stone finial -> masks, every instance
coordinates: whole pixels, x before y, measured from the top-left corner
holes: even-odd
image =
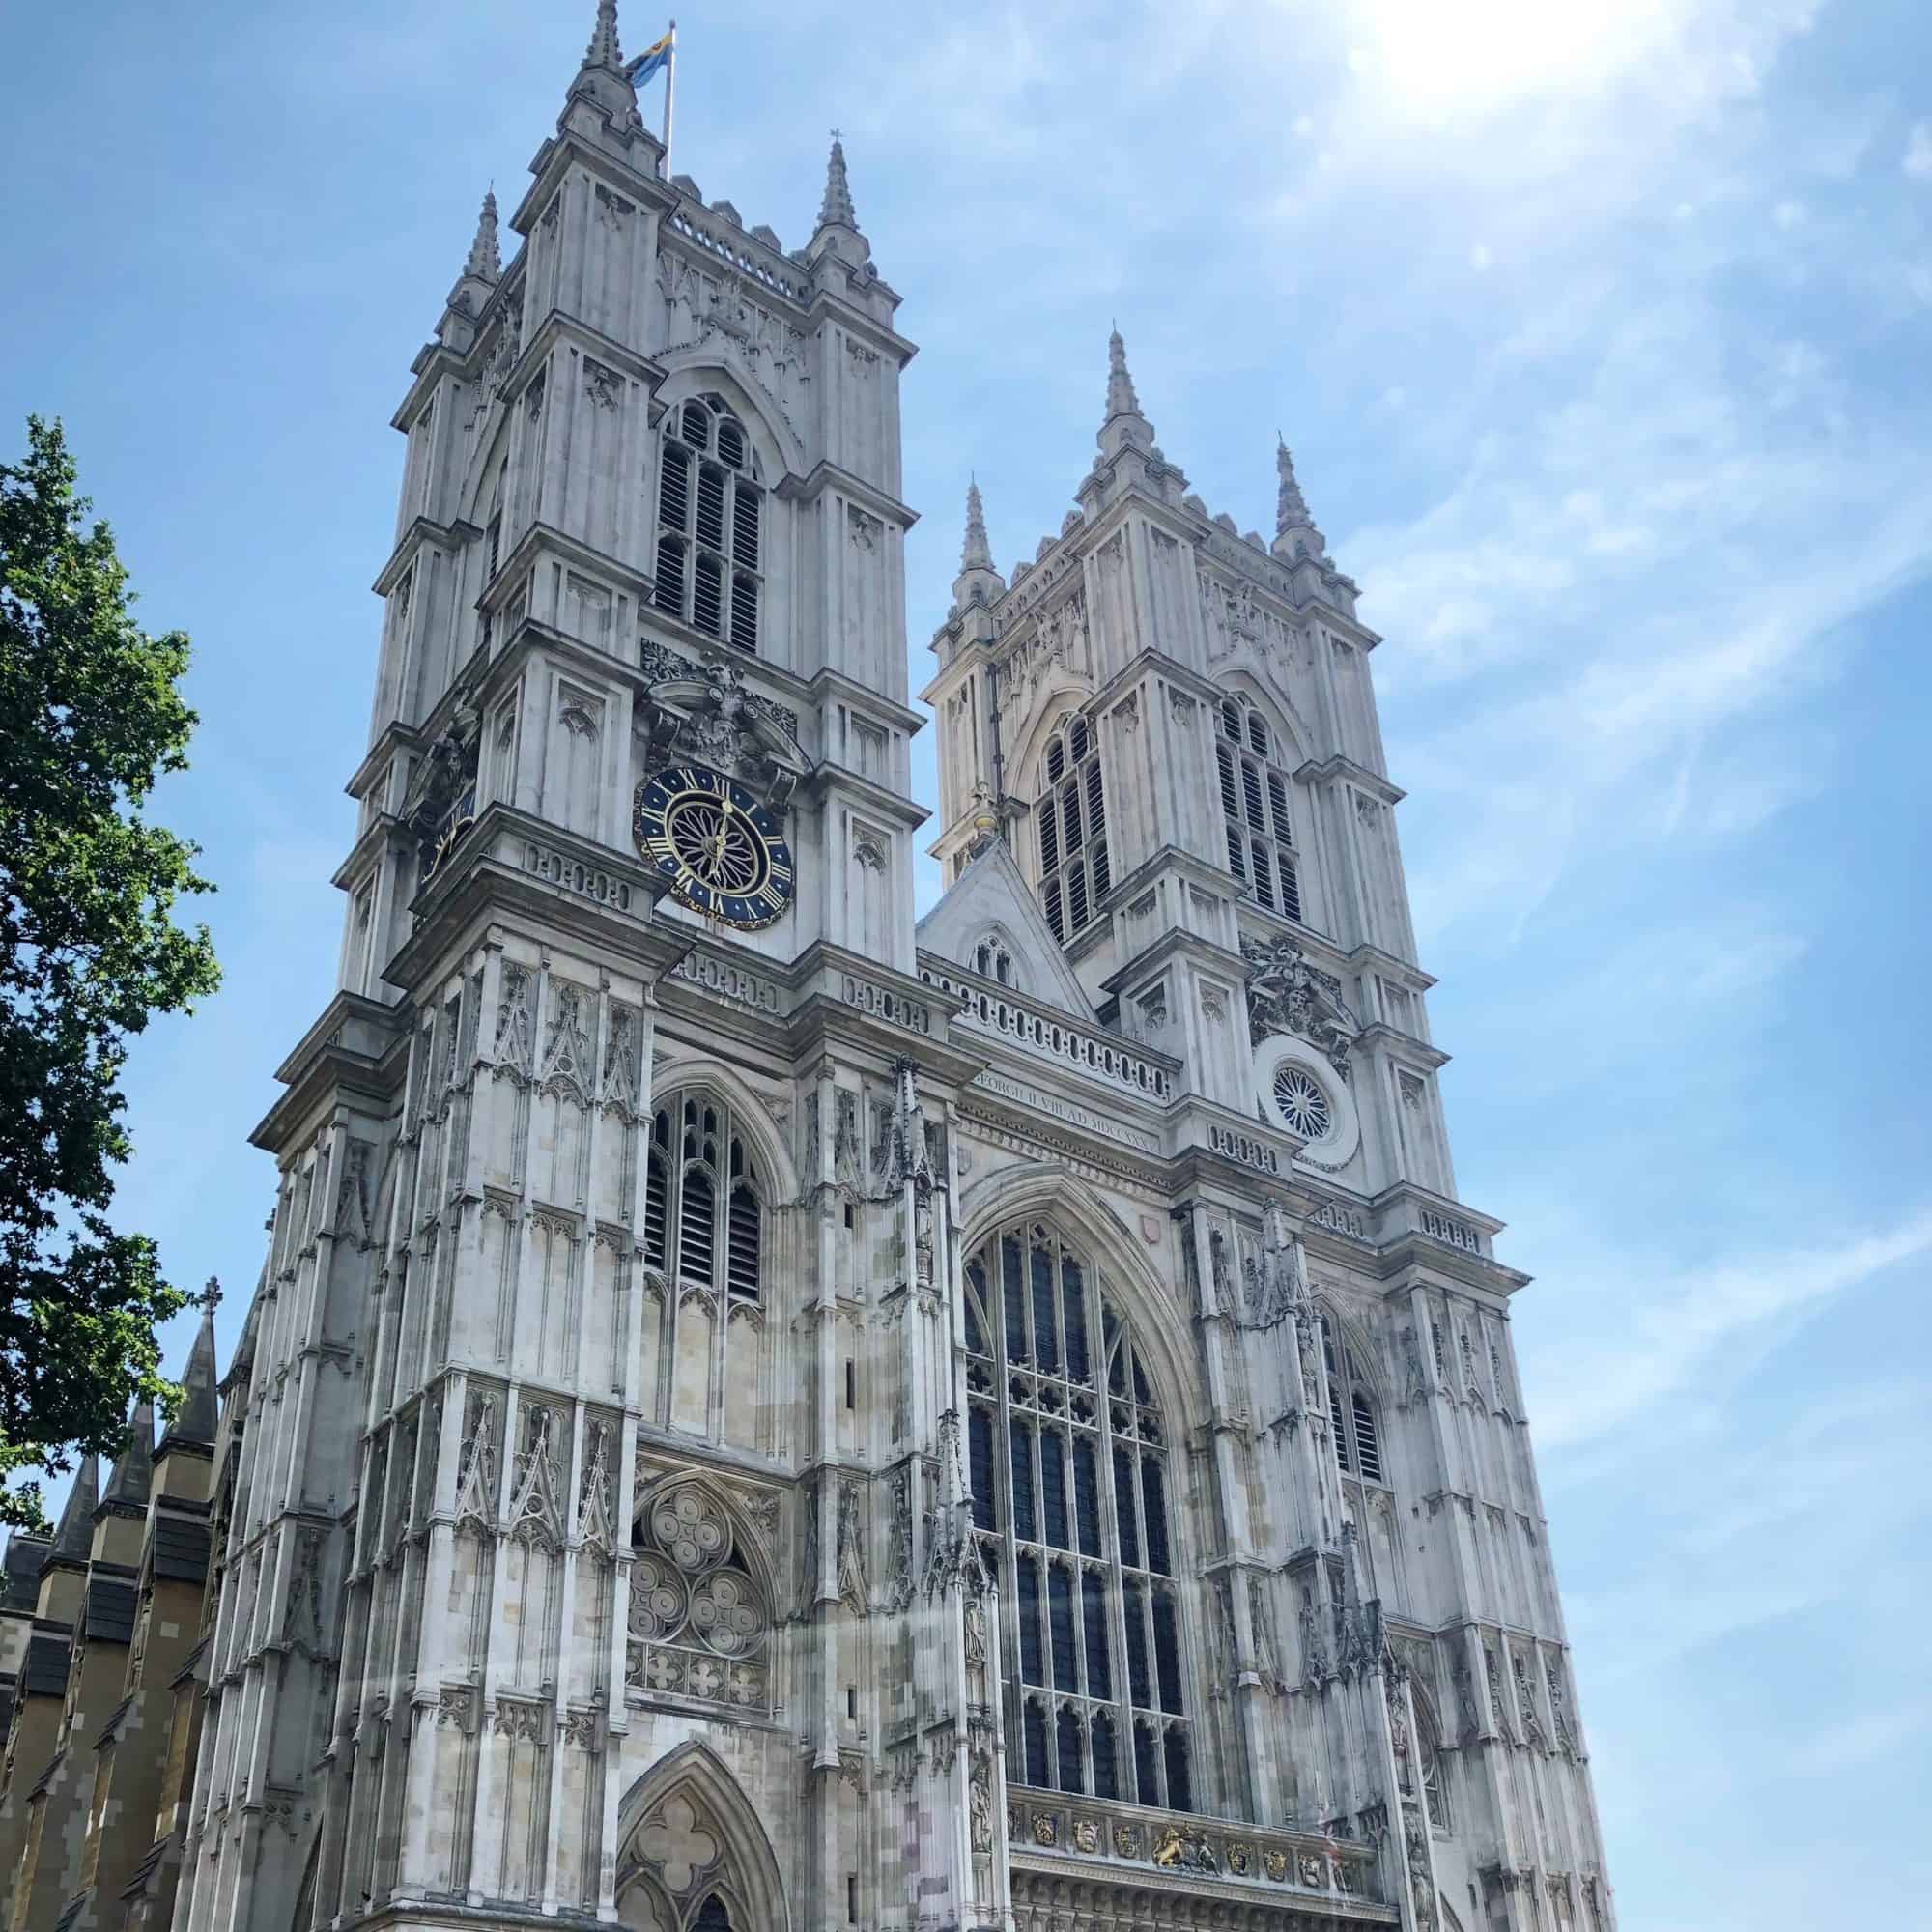
[[[1151,451],[1154,431],[1143,413],[1133,381],[1127,367],[1122,337],[1117,327],[1110,333],[1106,415],[1096,440],[1103,455],[1114,456],[1129,444],[1143,451]]]
[[[846,163],[838,131],[834,129],[828,162],[826,185],[817,220],[818,228],[838,225],[857,231],[858,223],[850,192]]]
[[[1277,537],[1296,527],[1313,528],[1313,520],[1296,478],[1291,453],[1279,434],[1276,464],[1278,478]]]
[[[498,242],[498,217],[496,198],[492,189],[484,198],[475,234],[464,270],[465,276],[495,284],[500,277],[501,266]]]
[[[99,1460],[91,1454],[82,1458],[57,1526],[50,1554],[52,1560],[65,1559],[84,1564],[90,1560],[92,1549],[92,1519],[99,1500]]]
[[[975,481],[971,481],[967,495],[967,519],[961,561],[961,574],[976,569],[995,569],[984,521],[982,498]]]
[[[618,35],[616,0],[598,0],[595,24],[584,61],[585,67],[603,67],[621,74],[624,68]]]

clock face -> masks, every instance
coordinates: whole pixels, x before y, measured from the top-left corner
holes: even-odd
[[[634,810],[634,838],[640,853],[668,883],[679,901],[730,924],[750,930],[774,923],[787,908],[795,886],[792,855],[770,813],[740,784],[706,767],[692,765],[666,768],[639,786]]]

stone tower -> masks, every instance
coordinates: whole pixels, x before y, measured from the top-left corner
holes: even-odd
[[[182,1932],[604,1922],[659,1932],[931,1932],[1060,1923],[1455,1926],[1598,1932],[1612,1919],[1511,1349],[1495,1223],[1455,1202],[1368,672],[1369,634],[1281,455],[1275,544],[1209,517],[1155,443],[1115,336],[1097,457],[1064,526],[1009,582],[995,568],[977,492],[937,669],[944,898],[915,925],[902,541],[898,378],[909,357],[834,140],[814,233],[796,250],[664,167],[626,76],[613,0],[607,0],[502,247],[493,197],[394,422],[408,441],[355,839],[335,877],[347,899],[339,991],[279,1068],[286,1091],[254,1135],[280,1172],[268,1258],[235,1372],[193,1788],[174,1806]]]
[[[1406,1926],[1602,1932],[1614,1921],[1507,1318],[1524,1277],[1492,1259],[1499,1223],[1456,1200],[1427,1019],[1382,751],[1354,584],[1333,562],[1282,446],[1273,542],[1208,511],[1154,440],[1115,332],[1095,458],[1062,526],[1006,580],[995,567],[976,487],[953,604],[935,640],[944,898],[920,925],[922,973],[963,1006],[951,1036],[983,1045],[993,1063],[958,1101],[968,1431],[976,1525],[1009,1635],[1002,1655],[1010,1890],[1019,1915],[1056,1913],[1076,1862],[1097,1916],[1127,1918],[1144,1859],[1201,1879],[1282,1882],[1359,1918],[1372,1898]],[[1122,1817],[1103,1797],[1246,1822],[1180,1829]]]

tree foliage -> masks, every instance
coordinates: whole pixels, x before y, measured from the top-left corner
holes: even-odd
[[[211,889],[192,869],[197,848],[141,815],[158,776],[182,769],[195,718],[178,691],[189,658],[185,635],[147,636],[130,617],[127,576],[104,523],[82,529],[88,512],[59,423],[30,417],[24,461],[0,467],[0,1479],[32,1469],[65,1471],[74,1451],[118,1449],[131,1394],[171,1394],[159,1374],[156,1327],[184,1302],[163,1278],[153,1239],[113,1230],[106,1217],[117,1167],[131,1152],[118,1083],[129,1042],[155,1013],[185,1009],[219,982],[207,927],[186,931],[172,923],[177,896]],[[0,1521],[32,1524],[42,1518],[38,1484],[0,1493]]]

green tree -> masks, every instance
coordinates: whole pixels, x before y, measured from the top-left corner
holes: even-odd
[[[207,927],[185,931],[170,918],[178,895],[211,889],[191,868],[198,848],[140,816],[159,774],[182,769],[195,717],[177,689],[189,660],[185,635],[148,636],[131,619],[127,576],[104,523],[82,528],[88,511],[60,425],[30,417],[25,460],[0,467],[0,1477],[67,1470],[75,1451],[118,1449],[130,1397],[140,1390],[167,1399],[155,1330],[185,1299],[164,1281],[152,1238],[114,1232],[106,1217],[117,1167],[131,1151],[118,1083],[130,1040],[154,1013],[185,1009],[219,982]],[[42,1520],[40,1484],[32,1482],[0,1492],[0,1522],[34,1526]]]

